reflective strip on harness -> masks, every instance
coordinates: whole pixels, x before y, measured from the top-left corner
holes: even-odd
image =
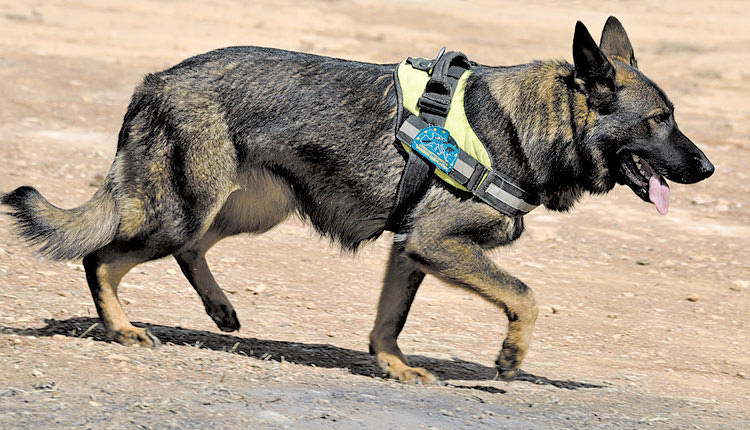
[[[438,173],[444,172],[446,176],[466,190],[471,192],[483,201],[500,212],[513,217],[520,217],[531,211],[539,205],[538,197],[526,192],[508,178],[491,168],[484,165],[461,148],[458,148],[458,156],[452,155],[449,161],[443,152],[451,152],[455,150],[454,140],[450,136],[448,131],[440,127],[431,126],[421,119],[410,114],[399,130],[397,136],[402,142],[423,155],[434,164],[440,167]],[[429,148],[424,145],[425,136],[434,135],[427,133],[422,133],[423,129],[431,132],[433,128],[440,130],[440,135],[447,135],[443,142],[431,142],[434,148]],[[444,168],[452,162],[452,168]]]
[[[532,205],[527,203],[521,199],[511,194],[498,186],[494,183],[490,183],[487,188],[486,193],[490,195],[496,199],[504,202],[510,206],[515,208],[522,212],[529,212],[539,205]]]

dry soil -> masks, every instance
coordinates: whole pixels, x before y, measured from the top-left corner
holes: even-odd
[[[548,58],[569,59],[575,20],[583,20],[597,36],[608,15],[617,15],[628,30],[642,70],[663,87],[677,107],[677,122],[717,165],[714,177],[694,186],[673,185],[670,213],[663,217],[622,187],[605,196],[585,198],[570,215],[538,209],[527,217],[527,232],[514,246],[496,251],[492,258],[533,287],[542,310],[521,377],[510,383],[494,381],[492,364],[504,336],[505,315],[479,298],[428,278],[419,293],[399,343],[414,363],[436,372],[445,386],[405,386],[383,378],[366,349],[390,237],[386,234],[355,256],[343,254],[294,219],[261,236],[227,239],[208,254],[213,270],[238,311],[243,328],[232,335],[218,331],[172,259],[137,266],[122,282],[121,295],[126,311],[134,322],[148,327],[165,343],[160,349],[128,348],[107,341],[97,319],[79,262],[43,262],[11,234],[10,217],[0,216],[0,428],[493,428],[548,429],[586,428],[727,429],[750,428],[749,226],[750,94],[748,7],[743,1],[454,1],[129,1],[0,0],[0,192],[26,184],[34,185],[57,206],[68,208],[81,204],[95,192],[114,155],[117,132],[132,90],[146,72],[161,70],[189,56],[228,45],[263,45],[373,62],[396,62],[410,55],[431,56],[443,45],[489,65],[507,65]]]

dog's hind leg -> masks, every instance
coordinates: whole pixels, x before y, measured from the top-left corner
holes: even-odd
[[[214,244],[223,238],[242,233],[260,233],[265,232],[284,220],[295,208],[291,190],[283,181],[263,169],[252,169],[242,176],[241,188],[231,192],[212,221],[209,229],[195,245],[181,250],[174,255],[184,274],[201,298],[207,313],[222,331],[239,330],[240,326],[235,310],[211,273],[206,260],[205,254]]]
[[[151,332],[146,329],[133,326],[123,311],[117,294],[119,282],[126,273],[136,265],[157,257],[153,256],[145,256],[133,251],[129,252],[120,244],[112,243],[99,250],[87,255],[83,260],[86,276],[99,317],[109,336],[112,340],[125,345],[157,346],[161,343]]]
[[[214,231],[208,231],[200,240],[197,245],[191,249],[182,251],[174,255],[183,273],[201,298],[207,313],[222,331],[229,332],[239,330],[240,326],[235,310],[229,300],[215,280],[208,266],[205,255],[209,248],[224,237]]]
[[[394,243],[391,250],[383,286],[379,300],[376,320],[370,336],[370,352],[376,355],[378,363],[385,373],[401,382],[410,383],[437,383],[437,378],[425,369],[410,367],[397,344],[397,338],[404,326],[408,313],[417,291],[425,275],[410,259],[403,254],[403,247],[398,243]]]

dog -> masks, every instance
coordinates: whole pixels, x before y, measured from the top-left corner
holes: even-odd
[[[396,64],[371,64],[266,48],[230,47],[195,56],[165,71],[147,75],[135,91],[123,120],[113,165],[90,201],[68,211],[53,206],[32,187],[23,186],[1,197],[15,219],[19,235],[53,260],[81,259],[99,317],[112,340],[123,344],[158,345],[159,341],[149,330],[132,326],[121,307],[116,290],[121,278],[137,264],[172,255],[203,301],[207,312],[221,330],[233,331],[241,328],[234,309],[212,275],[204,255],[220,239],[242,233],[262,234],[295,213],[310,222],[318,232],[350,251],[384,233],[406,161],[394,144],[398,105],[393,75]],[[469,123],[494,160],[494,166],[539,196],[540,203],[552,211],[568,211],[584,193],[602,194],[624,184],[664,215],[670,202],[667,180],[691,184],[709,177],[715,168],[703,153],[676,127],[671,101],[653,81],[640,72],[628,36],[617,18],[608,18],[598,46],[582,22],[576,24],[573,41],[573,65],[564,61],[540,61],[509,67],[475,66],[466,86],[464,106]],[[500,378],[513,379],[527,352],[538,311],[531,288],[495,264],[485,251],[515,241],[524,229],[523,218],[504,215],[474,197],[433,178],[394,236],[369,348],[385,374],[404,382],[434,383],[438,379],[426,369],[411,367],[396,343],[419,285],[427,273],[477,294],[504,310],[508,320],[507,334],[495,364]]]

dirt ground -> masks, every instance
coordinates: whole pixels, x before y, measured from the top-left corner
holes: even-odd
[[[717,166],[713,178],[692,186],[672,185],[672,206],[664,218],[623,187],[601,197],[586,197],[570,215],[537,210],[527,216],[527,232],[514,246],[493,252],[495,260],[534,288],[542,310],[521,377],[510,383],[494,381],[493,363],[505,332],[505,316],[483,300],[428,278],[420,290],[399,343],[414,363],[434,371],[446,384],[438,387],[405,386],[383,378],[366,349],[390,238],[388,233],[355,256],[342,254],[296,219],[261,236],[232,238],[218,244],[208,256],[215,274],[235,306],[244,328],[233,334],[218,332],[173,259],[144,264],[127,275],[120,289],[124,307],[134,323],[149,327],[165,343],[160,349],[128,348],[107,341],[97,321],[80,262],[54,263],[40,260],[11,234],[10,217],[0,216],[0,428],[491,428],[546,429],[588,428],[725,429],[750,428],[750,268],[747,251],[750,246],[750,111],[748,7],[743,1],[511,2],[473,1],[143,1],[120,2],[35,0],[0,2],[0,193],[25,184],[34,185],[58,207],[76,207],[91,197],[112,162],[120,123],[132,90],[146,72],[161,70],[191,55],[230,45],[262,45],[375,62],[396,62],[409,55],[431,56],[444,45],[484,64],[507,65],[547,58],[571,59],[572,29],[580,18],[597,37],[608,15],[617,15],[628,30],[642,70],[662,86],[677,107],[677,122]]]

